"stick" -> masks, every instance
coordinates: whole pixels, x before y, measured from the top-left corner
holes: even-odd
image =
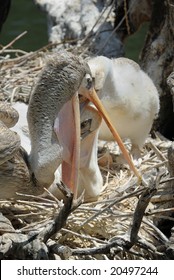
[[[2,50],[0,50],[0,54],[4,52],[3,51],[7,49],[13,45],[13,44],[27,33],[27,31],[25,31],[22,33],[12,40],[12,41],[2,48]]]
[[[156,186],[156,182],[153,181],[155,180],[151,180],[150,185],[150,187],[145,190],[141,196],[137,204],[133,218],[132,225],[132,227],[130,231],[130,245],[132,248],[132,245],[136,242],[141,223],[144,215],[144,213],[149,203],[151,198],[156,192],[157,191]]]
[[[94,219],[98,216],[102,214],[102,213],[106,211],[111,207],[115,205],[117,203],[121,202],[123,200],[133,196],[134,195],[136,195],[140,193],[144,190],[145,190],[145,188],[143,189],[139,190],[141,189],[135,191],[130,194],[123,196],[120,198],[115,199],[115,200],[101,210],[97,213],[96,213],[84,221],[81,225],[81,227],[88,223],[90,221]]]

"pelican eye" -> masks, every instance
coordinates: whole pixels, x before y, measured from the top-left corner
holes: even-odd
[[[92,123],[92,119],[88,119],[84,120],[81,124],[81,139],[84,139],[90,132],[91,125]]]
[[[86,80],[86,87],[88,90],[91,89],[91,88],[93,84],[93,80],[90,74],[86,74],[85,76]]]

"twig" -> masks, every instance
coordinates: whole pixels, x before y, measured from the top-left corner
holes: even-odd
[[[155,203],[160,203],[174,200],[174,194],[163,194],[159,195],[155,195],[152,199],[152,202]]]
[[[87,219],[80,225],[81,227],[88,223],[90,221],[94,219],[98,216],[102,214],[102,213],[106,211],[111,207],[115,205],[117,203],[121,202],[121,201],[130,197],[134,195],[136,195],[142,192],[145,188],[144,189],[138,190],[135,191],[130,194],[122,196],[123,197],[114,199],[114,201],[112,202],[97,213],[96,213]]]
[[[150,180],[152,181],[149,184],[149,188],[146,189],[141,196],[137,204],[133,218],[132,225],[130,232],[130,245],[132,248],[132,245],[136,242],[139,229],[144,215],[144,213],[148,205],[151,198],[156,192],[157,191],[156,187],[156,183],[154,180]]]
[[[166,183],[167,182],[174,181],[174,177],[170,177],[170,178],[165,179],[161,181],[160,180],[160,184]]]
[[[72,250],[67,246],[63,246],[65,245],[58,244],[54,241],[52,240],[48,240],[47,244],[49,248],[49,251],[54,254],[58,255],[61,259],[66,260],[72,255]]]
[[[106,254],[110,254],[111,252],[115,255],[123,251],[140,257],[140,256],[144,258],[144,255],[141,254],[133,250],[129,250],[127,249],[129,242],[123,237],[115,237],[114,240],[113,240],[109,242],[105,245],[100,245],[102,246],[92,248],[76,249],[71,249],[72,255],[87,255]],[[148,247],[148,245],[146,242],[146,250],[151,250],[154,254],[154,250],[156,254],[156,251],[152,247]]]
[[[156,154],[162,161],[166,162],[167,160],[167,159],[160,151],[152,142],[151,140],[149,143],[149,146],[153,149]]]
[[[51,193],[48,189],[44,188],[44,190],[50,198],[51,198],[60,206],[62,206],[62,203]]]
[[[82,234],[78,233],[68,229],[62,228],[61,231],[67,233],[71,234],[72,235],[77,236],[83,239],[95,241],[99,243],[107,244],[107,242],[91,236],[89,236]]]
[[[68,217],[71,212],[72,205],[73,195],[72,195],[66,200],[64,205],[60,211],[56,216],[51,223],[46,226],[44,230],[42,230],[39,234],[39,238],[45,243],[49,238],[60,230],[65,224]]]
[[[15,38],[9,43],[0,50],[0,54],[4,52],[4,50],[8,49],[10,47],[18,40],[22,37],[28,32],[26,31],[25,31],[19,35]]]
[[[143,221],[144,223],[148,225],[152,228],[153,228],[153,231],[154,229],[163,241],[164,242],[168,242],[168,238],[159,230],[161,229],[159,229],[151,222],[145,217],[144,216]]]
[[[111,242],[108,242],[106,245],[102,245],[98,247],[81,249],[72,249],[72,255],[87,255],[104,254],[109,254],[111,249],[114,248],[114,253],[118,253],[124,249],[122,249],[126,243],[126,241],[125,240],[121,238],[117,238],[117,239]]]
[[[81,44],[83,46],[86,42],[88,38],[89,38],[93,31],[95,27],[100,20],[107,9],[108,7],[108,5],[104,7],[103,11],[102,11],[94,24],[91,29],[83,40]]]
[[[150,210],[150,212],[146,213],[146,216],[149,216],[158,214],[165,213],[169,212],[170,214],[170,212],[173,213],[174,213],[174,208],[169,208],[165,209],[160,209],[154,210]]]
[[[62,191],[64,186],[64,192],[66,192],[66,198],[67,198],[64,202],[64,204],[60,211],[49,225],[45,227],[45,229],[40,232],[38,238],[42,240],[43,240],[44,243],[52,236],[60,230],[65,224],[67,219],[71,212],[75,210],[75,209],[83,202],[78,199],[78,205],[76,200],[75,202],[75,206],[73,203],[73,195],[70,191],[66,186],[61,185],[61,187]]]
[[[27,54],[27,52],[23,50],[19,49],[3,49],[3,53],[16,53]]]
[[[17,203],[30,206],[30,207],[34,207],[38,209],[45,210],[46,210],[48,213],[49,209],[44,207],[43,204],[34,202],[35,201],[27,201],[23,200],[25,201],[20,200],[16,200]]]
[[[158,168],[165,165],[166,167],[168,163],[168,160],[164,160],[166,161],[163,161],[159,163],[153,165],[153,168]]]
[[[155,246],[146,240],[142,239],[139,239],[136,245],[141,248],[145,249],[148,253],[148,255],[150,250],[155,256],[155,257],[158,256],[163,256],[163,254],[157,251],[157,250],[156,246]],[[143,258],[144,260],[144,255]]]
[[[37,200],[50,203],[50,204],[54,204],[54,201],[47,198],[44,198],[40,196],[38,196],[26,194],[16,192],[16,194],[20,196],[24,196],[30,198],[34,198],[32,199]]]

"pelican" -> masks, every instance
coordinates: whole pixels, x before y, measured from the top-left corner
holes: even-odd
[[[84,60],[70,53],[64,51],[50,56],[32,92],[28,107],[27,116],[28,126],[31,143],[31,150],[27,160],[32,180],[37,188],[56,188],[56,173],[61,164],[62,168],[62,180],[74,193],[75,198],[85,189],[86,197],[95,197],[100,194],[102,187],[102,177],[97,162],[97,146],[98,128],[101,121],[101,116],[104,118],[110,128],[131,168],[137,177],[141,177],[136,169],[117,132],[113,127],[101,103],[96,94],[93,86],[91,73],[88,65]],[[84,131],[80,132],[80,122],[87,124],[88,129]],[[79,95],[84,97],[84,100],[79,107]],[[90,107],[89,101],[94,103],[97,109]],[[81,108],[81,122],[80,119],[80,106]],[[6,161],[9,158],[5,157]]]
[[[20,146],[21,142],[18,134],[10,129],[17,123],[19,116],[18,112],[11,106],[8,103],[0,102],[0,198],[7,199],[16,197],[16,192],[19,192],[31,194],[42,194],[43,190],[42,188],[35,188],[35,187],[31,180],[31,176],[29,164],[26,151]]]
[[[123,57],[121,58],[112,59],[102,56],[98,56],[87,61],[90,68],[94,82],[95,89],[102,103],[105,108],[112,123],[117,130],[122,139],[130,139],[132,146],[131,150],[133,157],[137,158],[140,156],[140,152],[151,129],[154,120],[157,116],[159,111],[159,99],[158,92],[151,78],[141,69],[137,63],[132,60]],[[106,141],[112,141],[114,140],[113,136],[103,120],[99,132],[99,139]]]

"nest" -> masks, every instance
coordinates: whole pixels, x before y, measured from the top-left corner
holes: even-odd
[[[172,215],[174,207],[173,175],[174,169],[169,169],[173,162],[169,156],[173,151],[168,152],[172,143],[156,133],[154,140],[149,136],[142,152],[142,161],[138,169],[143,177],[142,182],[137,182],[136,178],[131,175],[129,170],[125,164],[120,165],[118,146],[114,143],[99,143],[100,151],[99,160],[102,165],[101,169],[105,183],[103,191],[97,201],[83,203],[83,195],[77,200],[73,200],[73,195],[65,186],[61,186],[66,198],[64,202],[57,200],[50,192],[47,199],[31,195],[19,194],[18,199],[0,200],[0,234],[0,253],[1,259],[101,259],[174,259],[172,228],[174,220]],[[26,53],[20,50],[3,48],[0,52],[0,66],[1,72],[0,89],[0,100],[12,103],[17,101],[28,102],[32,86],[36,81],[37,77],[45,62],[46,57],[51,51],[49,45],[35,52]],[[164,223],[168,225],[167,230]],[[125,143],[129,147],[129,143]]]

